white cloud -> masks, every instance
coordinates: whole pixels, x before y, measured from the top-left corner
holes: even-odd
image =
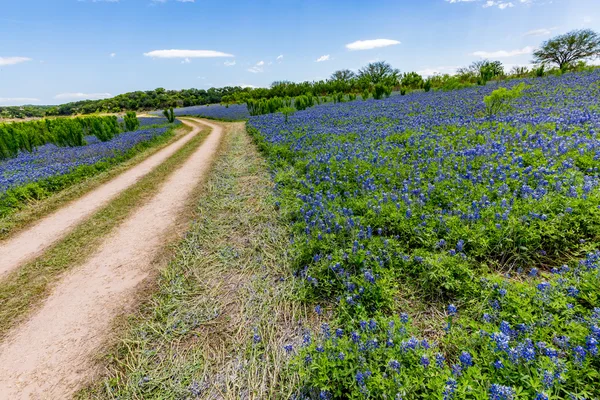
[[[436,67],[430,68],[430,67],[417,71],[418,74],[426,77],[431,76],[438,74],[452,74],[456,72],[456,70],[460,67],[456,66],[438,66],[440,67]]]
[[[500,58],[515,57],[515,56],[531,54],[535,49],[533,46],[527,46],[523,48],[515,50],[505,51],[507,50],[502,50],[490,52],[484,51],[477,51],[470,54],[482,58]]]
[[[108,98],[113,97],[110,93],[91,93],[89,94],[77,92],[78,93],[64,93],[58,94],[53,98],[60,100],[92,100]]]
[[[489,0],[482,6],[485,8],[497,6],[501,10],[514,7],[514,4],[511,2]]]
[[[444,0],[447,2],[453,4],[467,2],[475,2],[479,3],[483,2],[482,8],[496,7],[502,10],[509,8],[517,6],[512,1],[498,0]],[[528,6],[538,2],[538,0],[518,0],[514,0],[518,4]]]
[[[116,57],[116,53],[113,52],[112,54],[111,52],[109,56],[112,58]]]
[[[39,99],[35,98],[0,98],[0,105],[5,106],[30,104],[31,103],[36,103],[40,101]]]
[[[172,49],[170,50],[156,50],[145,53],[144,52],[144,56],[155,58],[205,58],[228,57],[234,57],[234,55],[218,51],[208,50],[186,50]]]
[[[247,71],[254,73],[261,73],[264,71],[263,67],[265,63],[261,60],[254,66],[248,69]]]
[[[350,50],[368,50],[378,48],[380,48],[402,43],[396,40],[386,39],[374,39],[372,40],[361,40],[350,43],[346,45],[346,48]]]
[[[249,84],[240,84],[242,85],[238,85],[242,88],[250,88],[255,89],[253,88],[258,88],[257,86]]]
[[[181,63],[183,64],[187,64],[191,63],[191,60],[189,58],[185,58]]]
[[[236,61],[234,60],[232,61],[226,61],[225,60],[224,65],[228,67],[234,66],[236,65]]]
[[[320,57],[316,60],[316,62],[320,62],[329,61],[331,59],[329,54],[325,55],[324,55]]]
[[[32,59],[27,57],[0,57],[0,66],[13,65],[29,61],[33,60]]]
[[[525,33],[523,36],[543,36],[550,35],[553,31],[557,29],[558,28],[552,27],[554,28],[543,28],[531,30]]]
[[[276,59],[278,61],[282,60],[284,57],[283,55],[279,55]]]

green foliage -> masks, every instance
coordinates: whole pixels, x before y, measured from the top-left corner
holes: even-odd
[[[170,109],[166,109],[163,111],[163,115],[166,117],[169,122],[170,123],[174,123],[175,119],[174,111],[172,107]]]
[[[429,92],[430,91],[432,87],[432,83],[430,79],[427,79],[424,83],[423,88],[425,92]]]
[[[405,88],[413,90],[420,89],[423,87],[424,83],[422,76],[415,72],[411,72],[409,73],[405,73],[402,75],[401,84]]]
[[[131,111],[126,113],[124,117],[125,130],[128,131],[133,131],[139,128],[140,124],[136,114],[134,111]]]
[[[369,90],[367,89],[366,89],[362,92],[361,96],[362,100],[368,100],[370,98],[371,94]]]
[[[538,77],[543,77],[545,74],[545,64],[544,66],[543,64],[538,67],[534,69],[535,76]]]
[[[528,87],[523,82],[509,90],[509,89],[502,87],[494,91],[489,95],[484,98],[484,102],[486,106],[486,113],[488,116],[492,116],[500,112],[507,111],[510,107],[510,103],[515,99],[521,96],[523,91]]]
[[[286,106],[287,107],[283,107],[280,111],[285,117],[285,122],[287,123],[289,119],[289,116],[294,114],[296,110],[296,109],[292,107]]]
[[[390,88],[386,86],[382,83],[379,83],[374,86],[374,91],[373,96],[376,100],[380,100],[384,98],[385,97],[389,97],[388,93],[392,93],[391,92]]]
[[[66,118],[46,119],[37,121],[14,123],[0,124],[0,159],[14,157],[21,151],[32,152],[37,147],[49,143],[64,147],[82,146],[86,144],[84,137],[88,135],[94,135],[104,141],[109,140],[121,132],[116,116],[94,117],[80,118]]]

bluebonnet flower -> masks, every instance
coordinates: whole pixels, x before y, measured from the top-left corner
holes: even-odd
[[[331,334],[329,325],[327,323],[323,323],[321,326],[322,333],[325,338],[328,339],[331,337]]]
[[[400,363],[396,360],[391,360],[389,363],[389,367],[393,369],[394,371],[398,371],[400,368]]]
[[[492,316],[490,314],[486,313],[484,313],[483,316],[483,320],[488,323],[490,323],[492,320]]]
[[[585,360],[587,353],[587,351],[581,346],[576,346],[573,350],[573,352],[576,362],[581,363]]]
[[[451,316],[455,316],[457,313],[457,308],[454,304],[450,304],[447,310],[449,315]]]
[[[536,277],[538,276],[538,272],[539,272],[537,268],[532,268],[529,274],[530,277]]]
[[[502,360],[498,359],[493,363],[493,365],[496,369],[500,369],[504,368],[504,364],[503,364]]]
[[[472,357],[470,353],[465,351],[463,351],[459,357],[459,359],[462,365],[466,367],[469,367],[473,365]]]
[[[293,345],[289,344],[288,344],[284,346],[284,349],[288,354],[292,352],[293,350]]]
[[[360,386],[364,386],[365,384],[365,375],[361,372],[360,371],[356,373],[355,379],[358,385]]]
[[[303,343],[304,345],[308,345],[312,343],[310,332],[306,332],[303,336]]]
[[[592,336],[588,336],[586,339],[586,348],[588,352],[594,356],[598,355],[598,341],[596,338]]]
[[[345,359],[345,354],[342,352],[341,351],[338,355],[338,359],[341,361],[344,361]]]
[[[456,247],[456,251],[458,252],[462,252],[464,248],[464,240],[460,239],[457,243]]]
[[[543,393],[537,393],[535,398],[533,399],[536,400],[549,400],[548,396]]]
[[[344,333],[343,329],[339,328],[337,328],[335,332],[335,336],[338,338],[342,338],[344,334]]]
[[[446,382],[443,393],[443,399],[445,400],[449,400],[454,398],[454,395],[458,385],[457,386],[457,382],[455,379],[449,378]]]
[[[489,391],[489,400],[510,400],[514,398],[515,392],[511,387],[501,385],[497,384],[492,384]]]
[[[400,315],[400,319],[402,323],[407,323],[409,319],[408,314],[404,313],[401,313]]]
[[[544,370],[543,379],[544,387],[548,389],[552,387],[554,384],[554,374],[550,371],[546,370],[545,372]]]
[[[313,360],[310,354],[309,354],[307,356],[306,354],[304,361],[306,365],[311,364]]]
[[[318,306],[315,306],[315,312],[319,315],[323,314],[322,313],[322,309],[320,305],[316,305]]]
[[[439,368],[443,368],[445,364],[445,358],[443,354],[439,353],[437,353],[435,357],[436,359],[436,364]]]
[[[421,364],[425,367],[428,367],[430,364],[430,358],[425,355],[423,355],[420,360]]]

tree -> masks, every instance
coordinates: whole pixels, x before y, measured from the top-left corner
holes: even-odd
[[[575,30],[562,35],[557,36],[543,43],[541,47],[533,53],[534,58],[533,63],[543,64],[554,63],[562,70],[566,68],[576,61],[590,59],[600,56],[600,35],[589,29],[582,30]]]
[[[498,76],[502,76],[504,73],[504,67],[500,61],[481,60],[473,62],[469,67],[457,69],[457,77],[460,82],[473,82],[475,81],[481,84],[484,84],[490,80]]]
[[[401,79],[401,83],[403,87],[410,89],[419,89],[423,86],[424,82],[422,76],[415,72],[411,72],[409,73],[404,73]]]
[[[333,81],[340,81],[344,83],[350,83],[356,76],[356,74],[352,71],[348,69],[345,69],[336,71],[331,75],[330,80]]]
[[[361,81],[375,85],[380,83],[391,86],[396,86],[398,79],[400,73],[398,69],[394,69],[391,65],[383,61],[370,63],[359,70],[358,76]]]

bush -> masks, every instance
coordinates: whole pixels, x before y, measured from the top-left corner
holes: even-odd
[[[133,131],[139,128],[140,124],[140,123],[135,112],[131,111],[132,112],[127,112],[124,118],[125,130],[128,131]]]
[[[494,91],[488,96],[484,97],[484,102],[486,106],[486,114],[490,117],[500,112],[505,111],[510,108],[510,103],[515,99],[521,96],[523,91],[528,87],[524,83],[520,83],[520,84],[516,86],[509,90],[509,89],[502,87]]]

